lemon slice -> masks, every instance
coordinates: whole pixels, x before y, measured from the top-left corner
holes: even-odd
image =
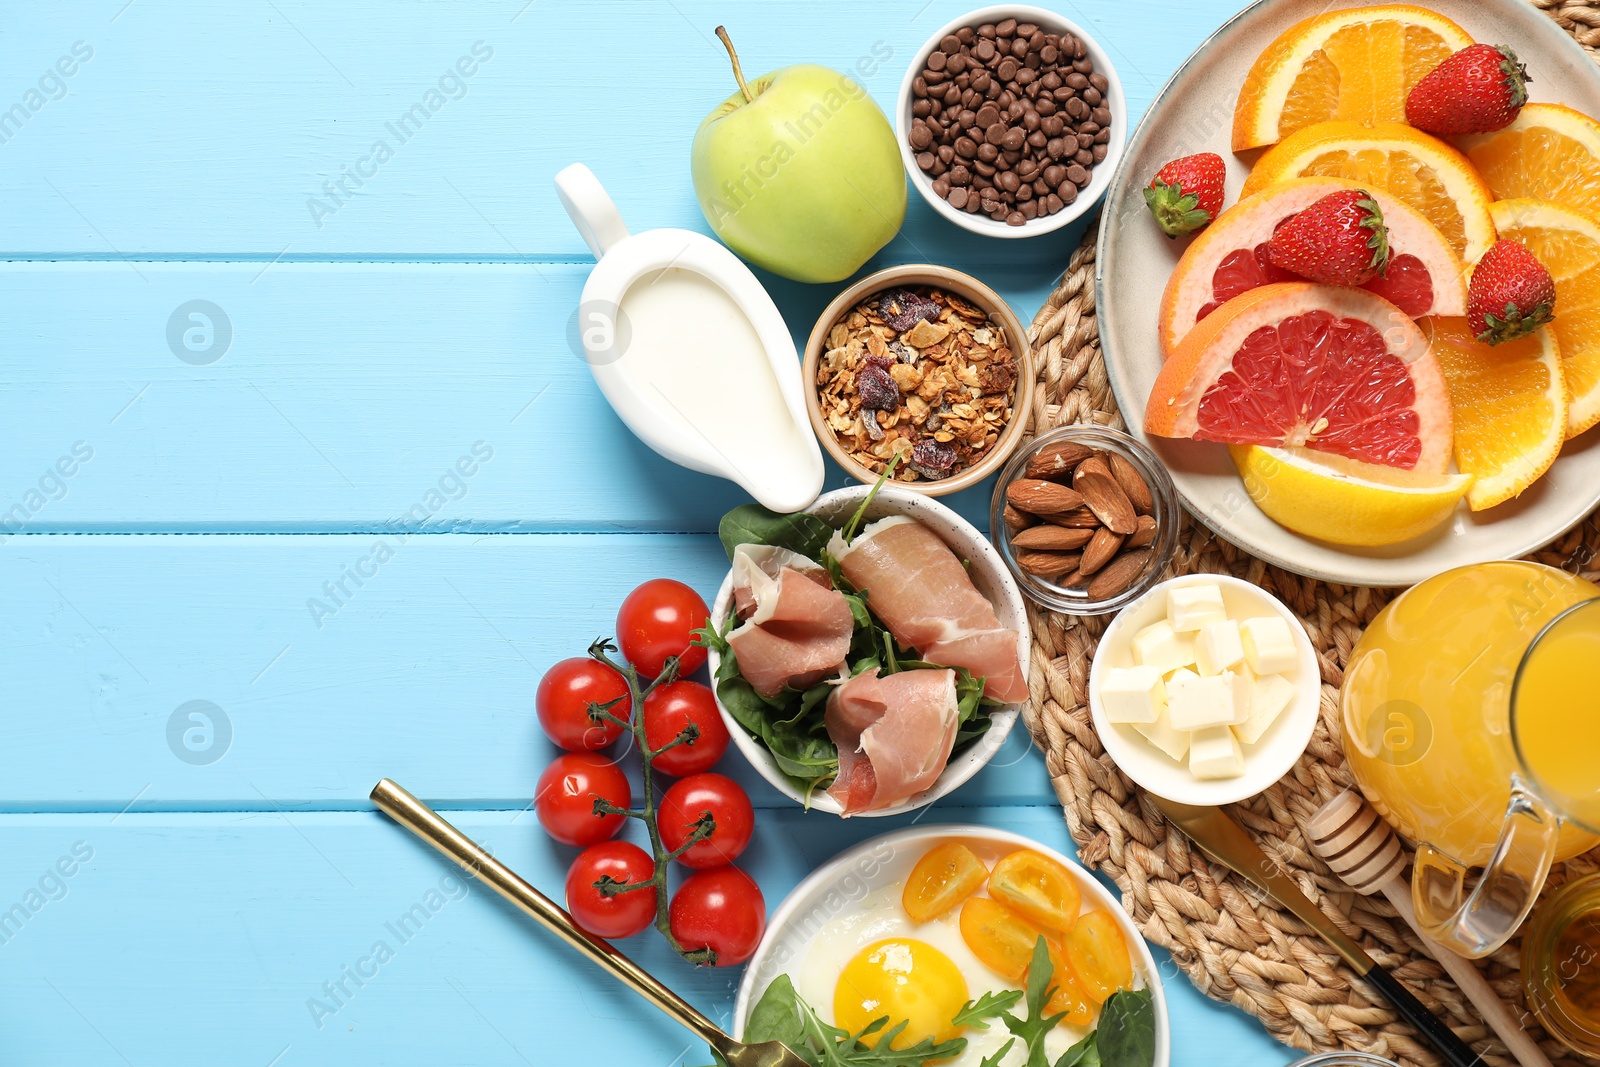
[[[1376,546],[1399,543],[1418,536],[1446,521],[1474,482],[1471,474],[1425,476],[1347,461],[1336,464],[1324,462],[1296,450],[1236,445],[1229,448],[1250,497],[1270,518],[1296,533],[1341,545]]]

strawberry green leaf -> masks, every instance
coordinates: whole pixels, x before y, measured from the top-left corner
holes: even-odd
[[[1372,231],[1366,243],[1368,248],[1373,249],[1370,263],[1372,269],[1381,275],[1385,274],[1390,257],[1387,229],[1380,207],[1376,201],[1369,195],[1356,202],[1357,208],[1366,212],[1359,225]]]
[[[1193,233],[1211,222],[1211,213],[1199,208],[1199,199],[1196,194],[1186,193],[1180,185],[1157,180],[1143,190],[1145,201],[1163,232],[1171,239]]]

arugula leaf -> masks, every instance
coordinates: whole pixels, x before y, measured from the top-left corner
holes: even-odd
[[[1010,1012],[1001,1015],[1002,1020],[1013,1035],[1025,1043],[1027,1050],[1026,1067],[1050,1067],[1045,1053],[1045,1038],[1066,1013],[1045,1015],[1046,1006],[1055,988],[1052,984],[1053,970],[1045,939],[1042,935],[1036,941],[1032,959],[1027,972],[1025,999],[1028,1014],[1026,1019],[1019,1019]]]
[[[1106,1067],[1151,1067],[1154,1061],[1155,1023],[1152,992],[1147,988],[1133,991],[1123,990],[1113,993],[1104,1004],[1097,1034],[1100,1062]]]
[[[966,1040],[959,1038],[939,1043],[929,1037],[903,1050],[889,1047],[908,1025],[903,1021],[883,1034],[870,1047],[861,1039],[880,1033],[888,1023],[887,1017],[877,1019],[855,1034],[825,1023],[794,989],[788,975],[781,975],[769,984],[754,1008],[745,1029],[744,1040],[751,1042],[780,1040],[813,1067],[918,1067],[926,1061],[954,1058],[966,1050]]]
[[[777,546],[794,551],[813,560],[819,560],[835,530],[826,523],[807,513],[779,514],[756,504],[747,504],[735,508],[724,515],[719,524],[719,537],[730,560],[739,544],[748,543]]]
[[[957,1027],[969,1027],[984,1030],[988,1029],[988,1019],[998,1016],[1011,1008],[1024,996],[1020,990],[1006,990],[1001,992],[989,992],[974,1001],[968,1001],[954,1017],[953,1022]]]
[[[1068,1049],[1056,1062],[1055,1067],[1102,1067],[1097,1042],[1098,1031],[1092,1031]]]
[[[1015,1037],[1007,1041],[996,1053],[981,1060],[979,1067],[999,1067],[1006,1056],[1015,1044]]]

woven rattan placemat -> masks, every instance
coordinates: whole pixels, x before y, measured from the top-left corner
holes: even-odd
[[[1437,1064],[1435,1054],[1308,929],[1249,885],[1208,860],[1168,823],[1107,757],[1091,723],[1085,696],[1090,659],[1105,621],[1031,609],[1034,694],[1023,720],[1041,749],[1082,861],[1115,880],[1124,905],[1149,940],[1170,950],[1177,966],[1203,993],[1254,1014],[1280,1041],[1305,1050],[1359,1049],[1411,1064]],[[1320,720],[1308,750],[1291,773],[1261,795],[1229,809],[1314,901],[1493,1064],[1512,1064],[1504,1048],[1386,899],[1351,892],[1310,852],[1303,824],[1324,802],[1353,783],[1340,744],[1337,695],[1347,657],[1363,629],[1394,592],[1327,584],[1271,567],[1187,519],[1171,573],[1207,572],[1235,574],[1278,595],[1303,622],[1319,655],[1323,685]],[[1094,304],[1094,229],[1090,230],[1029,330],[1040,380],[1031,415],[1034,431],[1070,423],[1122,424],[1102,361]],[[1523,1004],[1516,940],[1479,966],[1556,1063],[1575,1067],[1586,1062],[1546,1036]],[[1599,511],[1532,558],[1600,581]],[[1535,2],[1594,54],[1600,46],[1600,4]],[[1554,871],[1547,890],[1600,868],[1600,849]]]

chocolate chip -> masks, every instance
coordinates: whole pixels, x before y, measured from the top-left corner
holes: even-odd
[[[1069,34],[1049,33],[1037,25],[1006,19],[998,23],[963,27],[942,37],[913,80],[912,120],[906,135],[920,169],[931,178],[935,193],[958,210],[1017,225],[1055,214],[1074,201],[1079,190],[1088,184],[1092,167],[1105,158],[1112,116],[1104,98],[1110,82],[1093,68],[1085,42]]]

